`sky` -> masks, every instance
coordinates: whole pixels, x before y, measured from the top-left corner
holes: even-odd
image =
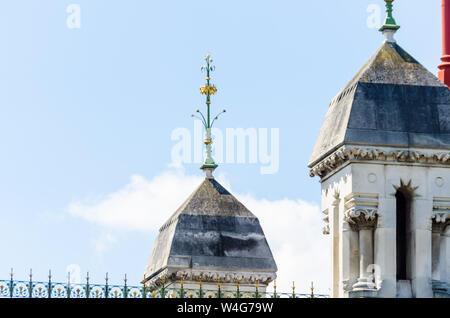
[[[383,38],[376,27],[384,16],[384,2],[380,0],[270,1],[260,0],[228,1],[58,0],[17,0],[0,2],[0,38],[3,44],[0,53],[0,183],[0,279],[8,279],[12,267],[17,279],[27,280],[29,269],[33,268],[34,280],[46,280],[50,268],[56,281],[66,281],[68,267],[80,269],[82,281],[89,270],[92,282],[102,283],[106,272],[113,283],[121,283],[126,272],[130,284],[139,285],[159,228],[201,181],[203,177],[197,160],[174,162],[179,146],[191,145],[191,156],[181,147],[186,158],[191,158],[202,142],[193,137],[196,123],[190,116],[197,109],[204,110],[204,100],[198,89],[206,80],[201,68],[206,54],[211,54],[216,67],[211,79],[218,89],[212,103],[213,112],[228,110],[216,123],[217,133],[239,128],[254,132],[260,149],[266,131],[272,143],[266,143],[279,162],[269,173],[261,173],[266,162],[260,152],[250,161],[251,146],[244,146],[244,160],[223,160],[214,175],[260,219],[278,266],[278,287],[288,292],[293,280],[298,292],[308,292],[312,280],[318,292],[329,293],[331,272],[329,237],[323,235],[319,180],[310,178],[307,164],[330,101],[382,44]],[[441,52],[440,1],[396,0],[394,15],[401,28],[396,35],[397,42],[435,75]]]

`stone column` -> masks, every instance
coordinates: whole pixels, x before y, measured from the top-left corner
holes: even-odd
[[[450,225],[449,225],[445,228],[444,233],[441,237],[441,256],[443,257],[444,261],[445,262],[441,262],[441,279],[445,281],[446,282],[448,287],[450,287]]]
[[[339,254],[340,253],[339,242],[340,231],[339,230],[339,206],[340,202],[338,194],[335,194],[334,199],[335,199],[332,204],[331,228],[332,240],[332,280],[333,284],[332,289],[332,297],[337,299],[340,295],[339,293],[340,289],[339,283],[340,281],[340,272],[341,264]]]
[[[363,228],[359,230],[359,242],[360,272],[360,276],[358,282],[354,287],[363,281],[363,282],[367,283],[369,278],[368,274],[367,269],[369,265],[373,264],[373,229],[367,228]]]
[[[349,223],[353,230],[359,232],[359,275],[358,282],[353,285],[353,292],[366,291],[371,292],[376,290],[376,286],[373,280],[373,276],[367,272],[369,265],[373,264],[374,258],[374,246],[373,239],[377,221],[377,210],[368,208],[364,209],[352,208],[346,212],[346,221]]]
[[[445,229],[443,234],[441,237],[441,249],[440,254],[444,261],[440,263],[441,271],[441,279],[446,282],[446,283],[449,288],[450,289],[450,225],[448,225]],[[449,291],[450,294],[450,290]]]
[[[434,226],[433,225],[432,240],[432,280],[435,281],[440,281],[440,261],[441,239],[441,235],[440,231],[436,231]]]
[[[449,292],[448,279],[448,270],[449,262],[447,252],[448,236],[448,230],[450,223],[450,213],[444,212],[435,212],[432,217],[432,272],[433,292]]]

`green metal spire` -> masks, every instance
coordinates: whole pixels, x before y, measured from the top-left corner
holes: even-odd
[[[386,4],[386,10],[387,16],[383,25],[379,30],[382,32],[386,30],[393,30],[395,31],[399,29],[400,27],[401,26],[397,25],[395,20],[393,16],[393,4],[394,0],[385,0]]]
[[[202,68],[203,71],[206,71],[206,84],[200,88],[201,94],[206,96],[206,105],[207,111],[206,116],[199,110],[195,111],[202,117],[200,117],[193,115],[191,116],[201,119],[204,126],[206,133],[204,142],[206,146],[206,157],[204,162],[200,169],[211,172],[219,166],[214,162],[214,160],[212,157],[212,142],[211,129],[214,123],[218,118],[222,114],[227,111],[224,110],[214,117],[215,118],[211,121],[210,111],[211,101],[211,96],[215,94],[217,91],[216,87],[210,83],[210,73],[213,72],[215,68],[212,64],[213,60],[212,60],[209,55],[205,58],[206,64]]]

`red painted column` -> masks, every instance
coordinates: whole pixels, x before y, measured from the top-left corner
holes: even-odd
[[[442,0],[442,59],[441,57],[442,63],[438,67],[440,70],[438,74],[440,80],[444,83],[450,88],[450,0]]]

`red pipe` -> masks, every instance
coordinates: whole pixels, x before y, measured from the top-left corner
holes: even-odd
[[[440,80],[450,88],[450,0],[442,0],[442,59],[441,57],[442,63],[438,67],[440,70],[438,74]]]

